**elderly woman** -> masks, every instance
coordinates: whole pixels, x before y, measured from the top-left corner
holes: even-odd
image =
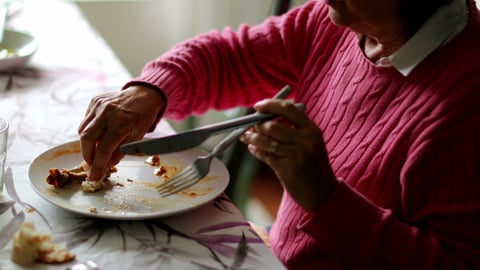
[[[236,32],[228,28],[220,33],[213,31],[180,44],[146,66],[140,76],[125,85],[124,90],[95,98],[88,109],[86,117],[79,130],[85,160],[91,165],[90,180],[98,180],[107,169],[120,160],[119,145],[142,137],[161,117],[181,119],[207,110],[256,105],[255,110],[276,114],[280,118],[258,125],[241,137],[253,155],[271,167],[286,190],[269,238],[272,249],[289,269],[480,269],[480,16],[473,1],[459,0],[416,1],[404,0],[326,0],[308,2],[280,17],[272,17],[256,27],[243,25]],[[286,83],[292,85],[294,99],[307,105],[304,113],[285,101],[267,99]]]

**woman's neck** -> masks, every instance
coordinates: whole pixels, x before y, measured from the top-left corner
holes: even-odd
[[[386,57],[394,53],[399,49],[409,40],[412,35],[406,31],[397,31],[401,34],[393,35],[377,35],[377,37],[364,34],[359,34],[360,44],[364,52],[365,56],[373,62],[375,62],[381,58]]]

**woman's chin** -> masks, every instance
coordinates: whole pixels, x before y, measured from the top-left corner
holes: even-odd
[[[344,16],[332,6],[329,6],[329,10],[328,14],[330,18],[330,19],[335,25],[344,27],[348,25],[345,16]]]

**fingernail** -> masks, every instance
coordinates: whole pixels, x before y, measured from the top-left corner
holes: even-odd
[[[258,150],[258,148],[256,146],[249,144],[247,148],[248,148],[248,149],[251,154],[255,154]]]
[[[239,139],[241,142],[245,142],[246,138],[247,135],[245,133],[241,135]]]
[[[96,181],[97,179],[97,177],[96,179],[97,175],[91,171],[87,174],[87,177],[90,182],[91,181]]]
[[[240,140],[243,141],[245,141],[252,133],[252,131],[250,130],[245,131],[240,137]]]
[[[266,99],[262,100],[261,100],[255,103],[253,107],[256,109],[259,107],[263,106],[267,101]]]

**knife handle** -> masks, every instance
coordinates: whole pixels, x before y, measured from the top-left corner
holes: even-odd
[[[285,99],[292,91],[291,87],[288,85],[287,85],[283,87],[277,94],[272,97],[274,99]]]
[[[292,91],[291,87],[288,85],[286,85],[277,93],[273,96],[273,99],[283,99],[287,97]],[[224,124],[228,126],[229,125],[236,120],[241,120],[242,117],[226,121],[221,123],[207,126],[200,128],[208,130],[213,126],[214,129],[211,134],[215,133],[222,130],[225,129],[221,126],[218,127],[218,131],[215,127],[215,125],[222,125]],[[240,134],[240,135],[247,130],[251,125],[246,125],[248,126],[237,128],[243,130]],[[253,117],[261,115],[261,113],[260,112],[256,112],[250,115],[247,115],[247,117]],[[248,120],[251,118],[247,118],[243,120]],[[238,133],[241,131],[236,131],[236,133]],[[234,135],[232,136],[234,137],[236,136]],[[239,136],[235,137],[240,137]]]
[[[252,126],[248,124],[248,126],[237,128],[232,131],[217,144],[212,150],[211,154],[215,156],[217,156],[222,153],[246,131]],[[292,91],[290,86],[286,84],[274,97],[273,95],[273,99],[285,99]],[[256,115],[261,114],[258,112],[253,113]]]
[[[209,133],[209,135],[229,129],[239,127],[249,126],[279,117],[276,115],[260,113],[254,113],[248,115],[233,119],[222,122],[201,127],[195,130]],[[303,110],[305,109],[305,104],[297,103],[294,105]]]
[[[225,137],[212,149],[211,154],[215,156],[217,156],[223,152],[226,149],[235,141],[247,130],[252,126],[250,125],[245,127],[237,128],[231,132]],[[305,105],[301,103],[296,103],[298,104],[294,104],[300,109],[305,110]],[[276,117],[272,115],[273,116],[272,118]]]
[[[292,91],[291,87],[288,85],[286,85],[275,95],[271,98],[276,99],[285,99]],[[232,131],[232,137],[238,137],[251,127],[250,126],[246,126],[246,127],[237,128],[236,130]],[[254,114],[260,114],[259,112],[255,112]],[[236,134],[241,133],[238,135]],[[229,134],[228,137],[230,136]]]

